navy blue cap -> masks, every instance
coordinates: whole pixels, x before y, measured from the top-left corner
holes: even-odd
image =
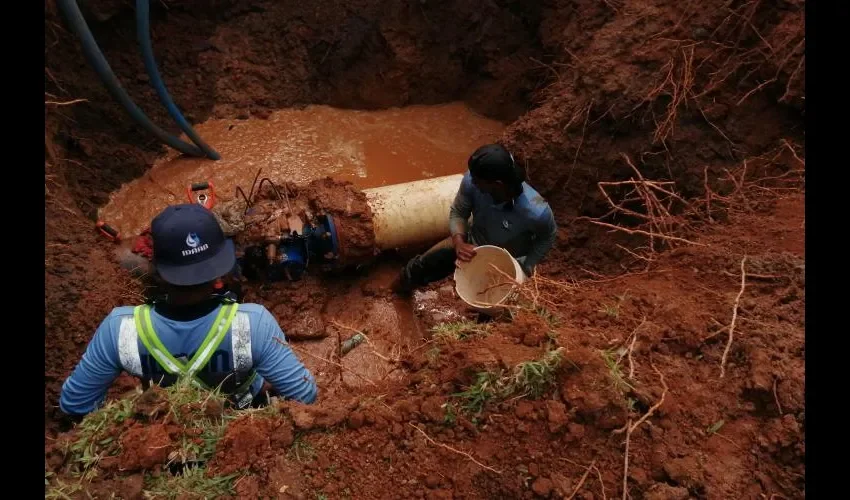
[[[236,263],[235,249],[232,240],[226,238],[217,220],[211,212],[199,204],[181,204],[169,206],[153,219],[151,226],[151,235],[153,242],[153,263],[161,278],[171,284],[179,286],[197,285],[213,281],[231,271]]]

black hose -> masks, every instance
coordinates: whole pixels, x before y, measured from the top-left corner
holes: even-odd
[[[150,120],[145,114],[133,101],[123,88],[99,48],[75,0],[57,0],[57,3],[65,16],[70,26],[81,41],[84,54],[89,63],[94,69],[109,92],[118,101],[137,123],[164,143],[181,152],[193,156],[204,156],[203,152],[197,146],[185,142],[161,129]]]
[[[136,0],[137,37],[142,53],[144,64],[151,84],[157,93],[161,102],[167,109],[169,113],[184,133],[211,159],[216,160],[221,159],[221,155],[204,142],[184,117],[168,92],[158,70],[154,56],[150,34],[150,6],[148,0]]]

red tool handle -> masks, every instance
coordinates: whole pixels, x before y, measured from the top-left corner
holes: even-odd
[[[205,182],[201,182],[193,183],[187,187],[187,197],[190,203],[197,203],[208,209],[212,209],[216,201],[214,186],[212,182],[207,181]],[[210,194],[201,193],[193,197],[194,192],[208,190]]]
[[[96,223],[96,227],[99,232],[107,238],[115,242],[120,241],[120,233],[114,228],[109,225],[103,221],[99,221]]]

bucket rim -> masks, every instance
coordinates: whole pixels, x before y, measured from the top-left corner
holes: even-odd
[[[510,299],[514,294],[518,285],[516,283],[512,285],[512,290],[496,303],[490,304],[486,304],[468,301],[463,297],[457,289],[457,280],[458,272],[462,270],[457,266],[453,274],[453,280],[455,283],[455,292],[461,300],[469,306],[480,311],[492,311],[496,309],[503,309],[506,307],[504,303]],[[491,249],[495,249],[508,256],[516,265],[519,262],[505,249],[495,245],[480,245],[475,247],[476,250],[484,248]]]

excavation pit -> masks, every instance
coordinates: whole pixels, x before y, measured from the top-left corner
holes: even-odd
[[[401,354],[417,347],[425,336],[409,302],[395,298],[386,289],[403,262],[393,255],[378,263],[372,260],[374,236],[360,189],[388,186],[465,172],[468,155],[482,144],[495,141],[505,125],[480,116],[462,103],[372,111],[350,110],[321,106],[276,111],[268,119],[212,120],[195,128],[222,156],[221,161],[187,157],[173,151],[156,162],[147,174],[121,187],[101,211],[99,216],[125,235],[137,235],[150,225],[150,221],[165,205],[199,200],[186,190],[193,183],[208,182],[213,185],[216,206],[235,205],[236,212],[244,208],[237,187],[250,196],[254,178],[269,178],[286,197],[278,201],[268,183],[255,189],[254,201],[261,199],[279,209],[292,208],[293,212],[328,210],[334,214],[343,254],[352,251],[369,270],[336,278],[315,268],[307,271],[315,275],[295,282],[279,281],[265,285],[254,282],[244,282],[245,300],[265,305],[278,319],[303,361],[319,378],[324,391],[340,383],[347,388],[378,384],[401,374],[396,367]],[[365,333],[368,341],[344,356],[338,356],[340,343],[359,332]],[[233,237],[238,244],[245,239],[243,232]],[[420,238],[418,244],[434,243]],[[408,206],[413,212],[423,207]],[[362,289],[373,289],[371,296]]]

